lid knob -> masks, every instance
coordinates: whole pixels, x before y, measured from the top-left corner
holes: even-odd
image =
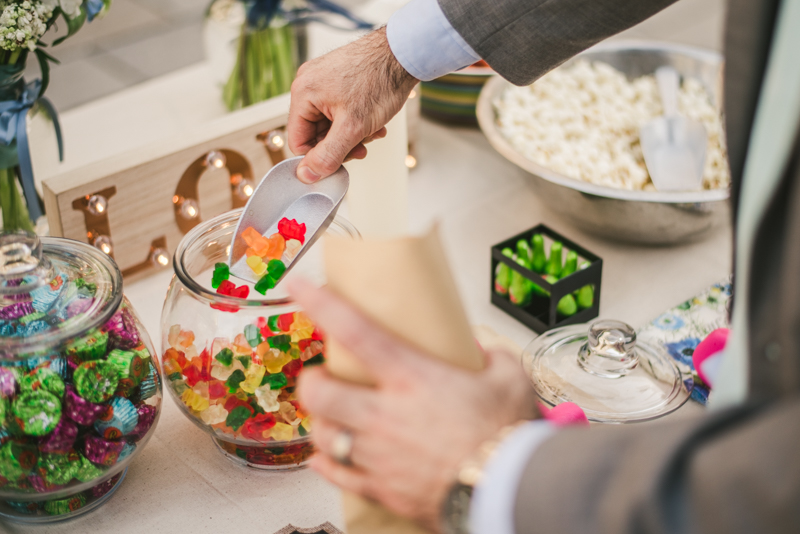
[[[38,267],[42,258],[42,250],[40,241],[36,235],[25,231],[7,232],[0,233],[0,277],[9,279],[24,276]]]
[[[638,363],[638,356],[635,350],[636,334],[632,327],[624,322],[613,320],[599,320],[591,323],[587,341],[580,349],[578,355],[578,364],[587,372],[605,378],[620,378],[631,372]]]

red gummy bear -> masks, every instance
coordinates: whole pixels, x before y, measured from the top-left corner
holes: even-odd
[[[223,280],[215,291],[219,294],[232,296],[232,292],[236,289],[236,285],[228,280]]]
[[[286,240],[295,239],[299,241],[303,244],[305,239],[306,227],[305,223],[300,224],[299,225],[295,219],[290,220],[285,217],[278,222],[278,231]]]
[[[323,340],[324,335],[322,331],[317,327],[314,328],[311,339],[314,340],[324,341],[324,338]]]
[[[286,377],[290,378],[298,376],[303,366],[303,362],[298,359],[294,359],[283,366],[282,371]]]
[[[243,406],[249,409],[251,413],[254,413],[254,410],[247,401],[238,398],[234,395],[231,395],[224,404],[224,408],[229,412],[230,412],[235,408],[239,406]]]
[[[239,298],[246,299],[249,294],[249,287],[245,285],[235,287],[232,291],[230,295]]]
[[[225,396],[227,392],[227,389],[222,382],[217,381],[209,383],[208,394],[211,399],[217,399]]]
[[[207,381],[211,378],[208,369],[201,369],[193,365],[189,365],[183,370],[183,374],[187,385],[193,388],[199,381]]]
[[[246,420],[241,430],[243,436],[251,439],[260,440],[264,438],[262,433],[274,427],[276,423],[275,417],[270,413],[266,413],[264,414],[258,414],[251,418]]]
[[[290,330],[291,326],[294,321],[294,313],[288,313],[280,315],[277,321],[278,326],[282,332],[287,332]]]
[[[306,350],[310,345],[313,340],[312,338],[307,338],[309,339],[303,339],[299,340],[298,345],[298,349],[302,352]]]

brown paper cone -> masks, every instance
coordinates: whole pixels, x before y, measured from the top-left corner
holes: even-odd
[[[404,341],[431,356],[468,369],[479,370],[485,365],[484,357],[474,340],[435,228],[425,236],[384,241],[354,241],[327,236],[325,244],[325,262],[329,288],[361,310],[369,318]],[[348,534],[417,534],[427,532],[412,522],[394,515],[379,505],[356,496],[345,494],[343,503]],[[328,339],[326,350],[327,367],[338,378],[369,385],[375,383],[358,361],[333,339]]]

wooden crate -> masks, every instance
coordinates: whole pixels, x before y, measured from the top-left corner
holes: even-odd
[[[202,221],[245,204],[248,197],[236,194],[238,181],[248,178],[255,186],[272,166],[289,155],[284,134],[289,105],[289,95],[284,95],[227,115],[179,138],[163,139],[152,145],[44,180],[44,197],[51,234],[91,243],[103,244],[105,235],[111,242],[109,254],[114,258],[127,279],[137,278],[170,266],[172,254],[183,235]],[[206,162],[210,152],[221,152],[225,157],[225,165],[218,169]],[[107,209],[90,211],[90,198],[101,194],[107,201]],[[270,132],[281,132],[282,149],[267,142]],[[193,213],[196,207],[199,212],[195,218],[185,217],[186,212]]]

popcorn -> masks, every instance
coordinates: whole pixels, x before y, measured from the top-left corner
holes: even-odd
[[[639,140],[639,128],[647,122],[661,115],[663,111],[654,76],[644,76],[628,82],[626,76],[605,63],[580,60],[572,65],[552,71],[529,87],[509,87],[494,103],[500,132],[516,150],[529,159],[549,169],[573,178],[603,186],[632,190],[655,190],[646,168]],[[712,104],[708,93],[699,81],[686,77],[679,92],[679,113],[703,123],[709,136],[703,180],[704,189],[727,188],[730,184],[724,133],[720,112]]]

